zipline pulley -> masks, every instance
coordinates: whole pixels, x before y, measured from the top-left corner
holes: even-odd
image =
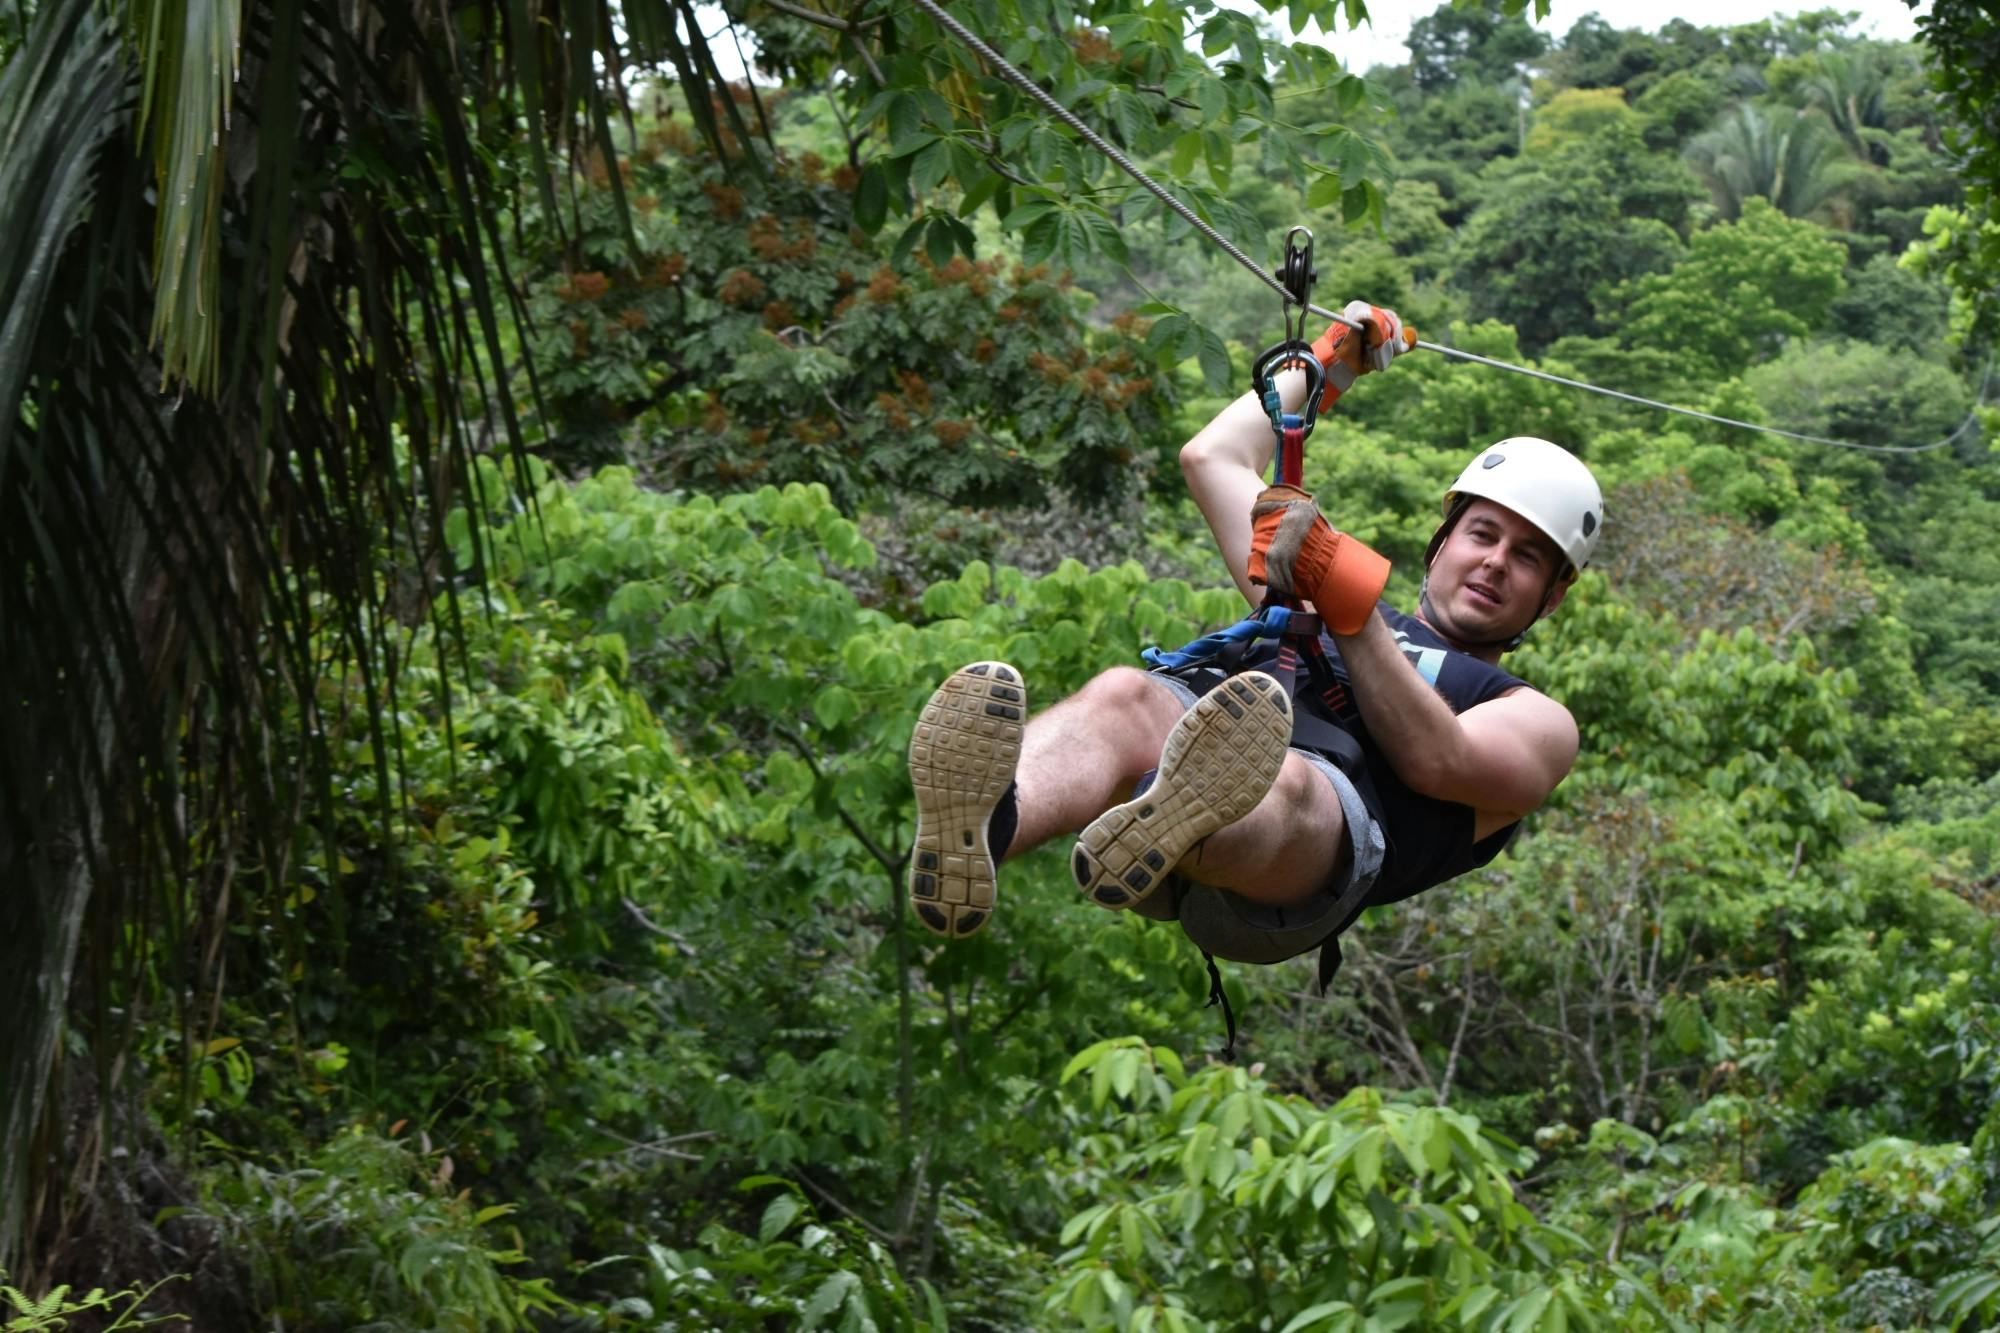
[[[1326,373],[1306,337],[1316,271],[1313,261],[1313,239],[1310,230],[1301,226],[1289,230],[1278,276],[1282,287],[1284,339],[1263,352],[1252,366],[1252,386],[1262,403],[1277,440],[1275,481],[1279,484],[1302,486],[1304,441],[1314,428],[1323,395]],[[1307,373],[1307,393],[1300,413],[1285,413],[1276,381],[1277,373],[1296,364]]]

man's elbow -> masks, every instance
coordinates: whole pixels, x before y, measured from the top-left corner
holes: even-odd
[[[1181,446],[1178,457],[1184,478],[1191,480],[1201,473],[1213,467],[1215,462],[1215,446],[1198,435]]]
[[[1464,795],[1467,785],[1453,766],[1430,755],[1401,757],[1391,765],[1404,785],[1419,796],[1464,803]]]

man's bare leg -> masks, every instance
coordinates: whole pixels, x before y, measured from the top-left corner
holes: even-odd
[[[1004,662],[983,662],[963,667],[942,683],[922,712],[912,737],[908,759],[919,813],[908,883],[912,907],[928,929],[958,939],[982,929],[997,903],[996,861],[1060,835],[1074,833],[1131,788],[1152,763],[1182,711],[1174,696],[1135,668],[1116,668],[1095,678],[1078,694],[1027,722],[1028,694],[1020,673]]]
[[[1161,747],[1185,710],[1173,694],[1139,669],[1120,667],[1101,673],[1076,694],[1031,719],[1024,738],[1017,779],[1018,827],[1007,855],[1017,855],[1051,839],[1077,833],[1109,807],[1129,796],[1138,780],[1158,763]]]
[[[1326,777],[1299,753],[1289,752],[1270,791],[1249,815],[1223,828],[1198,845],[1179,863],[1181,872],[1197,882],[1230,891],[1257,903],[1281,906],[1303,901],[1337,879],[1351,855],[1342,805]]]
[[[1098,676],[1076,694],[1037,715],[1028,723],[1018,774],[1018,827],[1006,856],[1011,857],[1051,839],[1077,833],[1106,810],[1130,796],[1142,775],[1158,766],[1164,740],[1186,712],[1179,699],[1145,671],[1117,667]],[[1289,753],[1269,791],[1250,814],[1209,836],[1184,858],[1179,869],[1206,885],[1229,889],[1254,901],[1279,905],[1306,899],[1333,877],[1348,849],[1342,805],[1323,775],[1299,754]]]
[[[911,765],[921,811],[910,879],[912,903],[927,926],[940,934],[967,936],[984,924],[994,904],[993,862],[1084,829],[1130,794],[1142,775],[1160,764],[1162,747],[1187,713],[1177,696],[1145,671],[1116,667],[1091,680],[1081,691],[1020,725],[1027,699],[1019,675],[1003,663],[981,663],[954,674],[933,698],[912,742]],[[1201,882],[1236,891],[1253,900],[1280,904],[1305,899],[1330,879],[1346,846],[1341,808],[1323,777],[1296,754],[1288,754],[1256,807],[1187,850],[1180,869]],[[1011,803],[1011,830],[997,859],[989,856],[988,823],[996,807]],[[943,772],[947,748],[978,752],[954,774]],[[1001,797],[1008,776],[1016,783],[1013,796]]]
[[[1176,869],[1201,882],[1239,891],[1261,902],[1287,903],[1303,900],[1331,879],[1345,838],[1337,797],[1310,764],[1287,749],[1293,722],[1288,698],[1276,679],[1254,671],[1225,681],[1187,710],[1164,740],[1156,782],[1145,791],[1108,808],[1083,829],[1070,859],[1073,879],[1088,898],[1113,911],[1140,905],[1165,884]]]

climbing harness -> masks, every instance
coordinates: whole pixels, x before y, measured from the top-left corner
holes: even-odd
[[[1288,290],[1286,278],[1270,273],[1092,129],[1084,121],[958,21],[933,0],[914,0],[915,4],[1008,81],[1016,86],[1189,224],[1198,233],[1263,282],[1284,295]],[[1722,416],[1645,397],[1419,339],[1412,346],[1455,359],[1498,369],[1656,410],[1689,417],[1714,424],[1781,437],[1808,444],[1879,454],[1921,454],[1950,446],[1972,425],[1985,398],[1985,387],[1966,418],[1945,438],[1917,446],[1877,445],[1808,434]],[[1304,311],[1358,329],[1359,323],[1336,311],[1309,304]]]
[[[1291,745],[1324,755],[1362,791],[1373,791],[1366,761],[1356,737],[1333,720],[1345,691],[1325,651],[1320,616],[1305,611],[1299,598],[1267,592],[1263,605],[1248,618],[1170,652],[1148,647],[1140,654],[1150,667],[1179,673],[1208,667],[1203,694],[1246,669],[1246,657],[1260,641],[1277,640],[1276,662],[1263,667],[1294,702]],[[1252,365],[1252,387],[1267,413],[1274,435],[1274,484],[1302,487],[1304,446],[1315,425],[1327,372],[1304,337],[1314,277],[1311,230],[1295,226],[1287,235],[1282,265],[1284,337],[1261,354]],[[1237,1024],[1216,963],[1216,949],[1242,961],[1273,963],[1320,947],[1319,982],[1323,994],[1341,964],[1338,933],[1359,912],[1370,885],[1356,881],[1344,893],[1313,905],[1306,923],[1286,929],[1261,927],[1243,917],[1223,890],[1187,883],[1174,896],[1173,917],[1189,930],[1182,910],[1193,899],[1202,920],[1221,933],[1193,939],[1203,954],[1210,980],[1209,1006],[1221,1005],[1228,1035],[1224,1057],[1233,1056]],[[1306,371],[1306,393],[1300,412],[1285,412],[1277,380],[1279,373],[1296,365]],[[1312,690],[1301,695],[1299,670],[1303,663]]]

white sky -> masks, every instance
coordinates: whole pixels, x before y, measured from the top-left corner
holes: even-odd
[[[1915,13],[1900,0],[1830,0],[1826,3],[1770,3],[1766,0],[1680,0],[1669,6],[1657,0],[1552,0],[1550,18],[1536,25],[1558,42],[1577,20],[1594,11],[1614,28],[1655,31],[1676,17],[1702,28],[1734,26],[1776,16],[1829,8],[1862,14],[1852,31],[1886,40],[1910,40],[1916,36]],[[1369,0],[1371,22],[1353,33],[1341,32],[1327,43],[1349,69],[1362,72],[1377,64],[1402,64],[1407,58],[1406,40],[1412,21],[1435,11],[1438,0]],[[1289,31],[1281,10],[1273,17],[1281,33]],[[1232,7],[1253,11],[1255,7],[1238,1]],[[1930,0],[1924,0],[1921,9],[1927,13]]]

